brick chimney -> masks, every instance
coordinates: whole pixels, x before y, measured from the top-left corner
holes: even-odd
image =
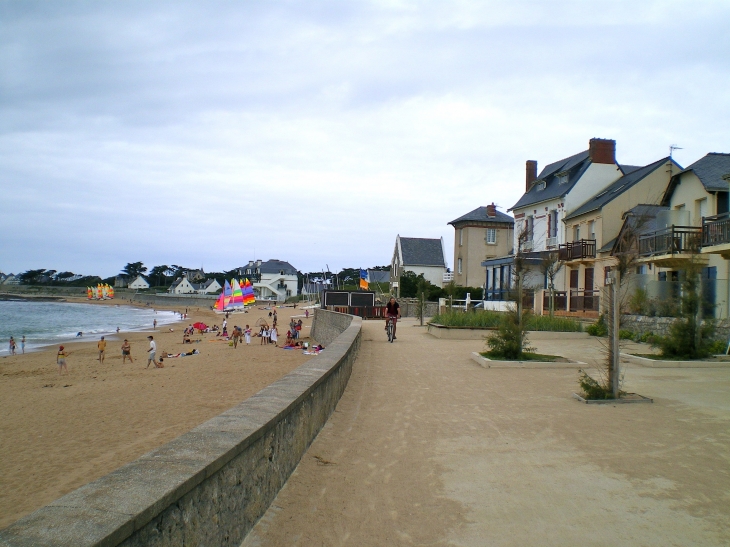
[[[534,182],[537,178],[537,161],[533,160],[526,160],[526,192],[528,192]]]
[[[486,209],[487,215],[487,217],[493,218],[496,217],[496,207],[494,203],[490,204],[492,205],[487,205]]]
[[[589,142],[589,155],[592,162],[602,164],[616,164],[615,153],[616,144],[615,140],[592,138]]]

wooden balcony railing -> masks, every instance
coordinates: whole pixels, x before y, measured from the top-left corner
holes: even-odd
[[[567,291],[554,291],[554,299],[553,297],[554,309],[555,311],[562,310],[564,311],[567,310]],[[545,290],[543,297],[543,310],[550,310],[550,290]]]
[[[702,246],[705,247],[730,243],[730,213],[725,213],[720,215],[703,218],[702,227]]]
[[[639,255],[643,257],[671,254],[671,255],[685,253],[699,250],[703,228],[691,226],[672,226],[667,228],[639,236]]]
[[[559,260],[564,261],[596,257],[596,239],[581,239],[581,240],[559,245]]]
[[[571,289],[570,292],[569,307],[571,312],[586,311],[599,311],[599,291],[587,290]]]

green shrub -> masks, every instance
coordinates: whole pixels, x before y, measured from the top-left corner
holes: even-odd
[[[513,311],[505,314],[496,333],[487,339],[487,343],[491,350],[491,355],[495,357],[511,360],[521,359],[523,352],[529,352],[533,349],[526,346],[526,332],[524,325],[529,321],[529,313],[524,311],[521,324],[517,311]]]
[[[597,400],[614,399],[613,394],[611,389],[596,380],[583,371],[581,371],[581,375],[579,378],[579,383],[584,394],[584,398],[588,400]]]
[[[571,318],[559,317],[551,317],[547,315],[540,316],[530,315],[526,323],[526,330],[533,331],[571,332],[582,332],[582,323]]]
[[[634,340],[635,335],[633,331],[626,329],[620,329],[619,332],[619,339],[624,340]]]
[[[440,325],[462,327],[480,328],[497,327],[505,314],[494,311],[486,310],[468,313],[459,310],[447,311],[443,313],[437,314],[432,318],[432,322]]]
[[[672,358],[695,359],[710,356],[713,343],[710,338],[714,331],[714,325],[710,320],[700,326],[690,318],[680,318],[673,321],[668,335],[663,337],[655,336],[654,345],[659,347],[662,356]],[[696,342],[699,334],[699,344]]]
[[[727,350],[727,343],[722,340],[715,340],[707,345],[711,355],[717,355],[724,354]]]
[[[586,327],[586,331],[592,336],[604,337],[607,336],[608,332],[604,314],[601,314],[597,322],[593,324]]]
[[[637,288],[631,296],[629,300],[629,308],[631,313],[638,315],[649,315],[650,301],[646,289],[641,288]]]

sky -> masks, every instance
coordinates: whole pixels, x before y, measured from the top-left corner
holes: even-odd
[[[590,137],[616,139],[618,162],[642,166],[668,155],[671,143],[682,147],[673,156],[684,167],[710,152],[730,152],[730,1],[419,1],[193,2],[129,1],[121,2],[0,0],[0,271],[7,273],[43,268],[107,277],[117,273],[129,262],[203,267],[207,271],[227,271],[256,258],[286,260],[302,272],[390,264],[396,236],[445,238],[448,265],[453,267],[454,230],[447,222],[492,201],[506,212],[524,192],[525,160],[538,160],[538,168],[587,149]]]

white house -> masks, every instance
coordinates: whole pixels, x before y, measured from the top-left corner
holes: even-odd
[[[219,292],[222,288],[219,282],[215,279],[211,279],[199,284],[193,284],[196,293],[201,294],[215,294]]]
[[[443,238],[436,239],[424,238],[410,238],[397,235],[395,246],[391,262],[390,279],[392,288],[398,287],[401,274],[405,271],[411,271],[418,275],[423,274],[424,278],[436,286],[442,287],[444,283],[444,276],[447,271]]]
[[[192,294],[196,293],[196,289],[186,276],[184,276],[179,278],[169,287],[168,292],[175,294]]]
[[[128,288],[133,289],[148,289],[151,287],[147,281],[143,276],[139,275],[133,281],[128,284]]]
[[[298,272],[290,263],[276,259],[265,261],[260,260],[250,261],[247,265],[238,269],[240,275],[252,281],[254,290],[258,298],[275,300],[282,302],[287,298],[298,294]]]

